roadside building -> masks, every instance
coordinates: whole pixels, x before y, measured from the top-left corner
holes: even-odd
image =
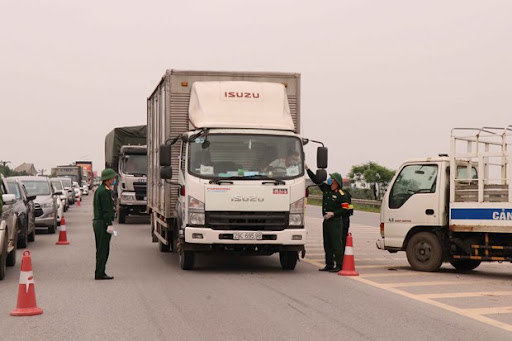
[[[15,168],[15,170],[16,172],[25,173],[28,175],[32,176],[36,176],[38,173],[33,163],[23,163],[22,164]]]

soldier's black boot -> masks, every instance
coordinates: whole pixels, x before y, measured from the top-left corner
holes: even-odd
[[[341,266],[337,266],[335,267],[330,269],[329,272],[337,273],[337,272],[341,271],[342,267]]]
[[[333,268],[333,266],[327,265],[323,268],[317,269],[320,271],[331,271]]]

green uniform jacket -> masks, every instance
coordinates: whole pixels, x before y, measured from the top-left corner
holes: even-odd
[[[103,183],[95,192],[94,197],[94,220],[103,220],[107,226],[112,225],[115,215],[114,204],[112,196],[111,191],[106,188]]]
[[[321,189],[323,194],[322,207],[322,215],[324,215],[328,212],[334,212],[334,218],[348,217],[350,214],[351,202],[349,193],[344,193],[341,189],[335,190],[337,191],[332,191],[330,186],[318,180],[315,175],[312,171],[308,169],[307,172],[312,181]]]

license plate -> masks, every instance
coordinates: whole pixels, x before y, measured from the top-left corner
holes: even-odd
[[[236,240],[262,240],[262,232],[234,232],[233,235],[233,239]]]

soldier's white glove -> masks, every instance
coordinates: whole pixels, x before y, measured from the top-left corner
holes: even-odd
[[[325,212],[327,213],[323,216],[324,220],[327,220],[332,218],[333,216],[334,218],[334,213],[332,212]]]
[[[309,168],[307,164],[305,163],[304,165],[306,170],[310,169]]]
[[[113,225],[109,225],[107,228],[107,233],[112,234],[114,233],[114,229]]]

